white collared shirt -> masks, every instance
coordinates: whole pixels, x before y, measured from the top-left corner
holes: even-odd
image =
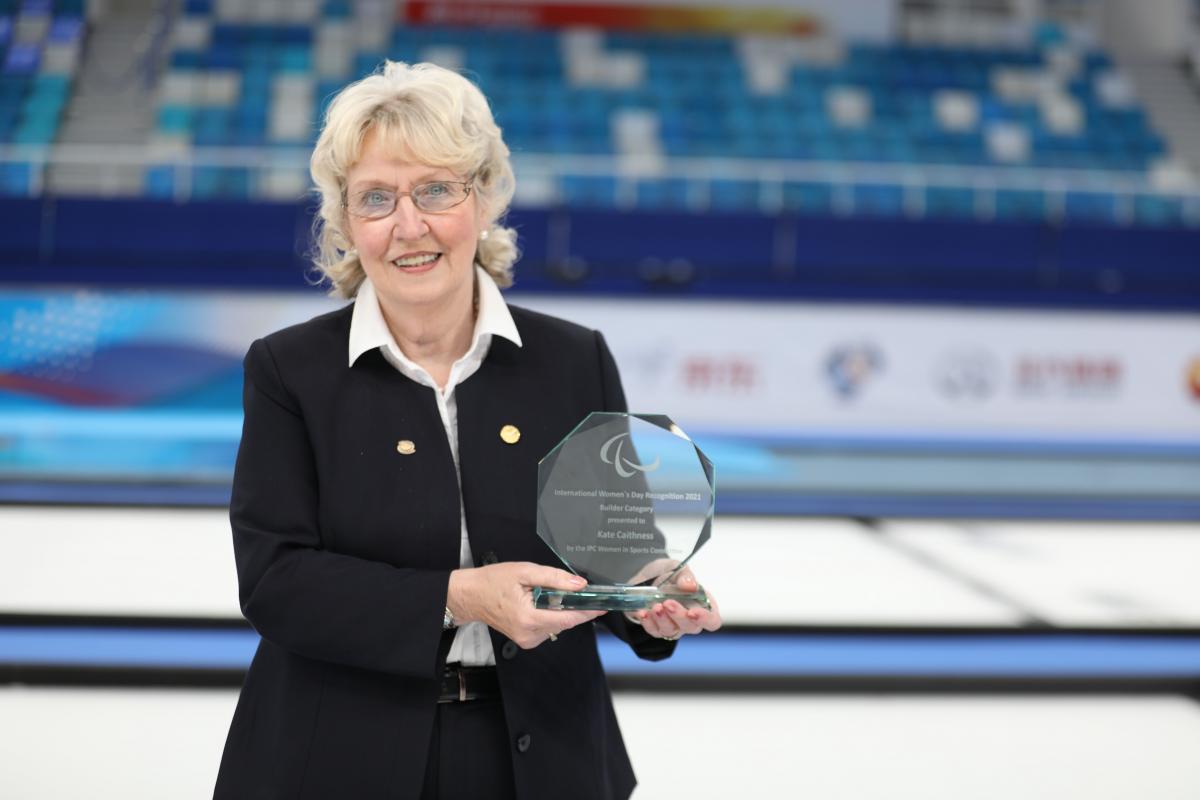
[[[478,297],[478,308],[472,343],[467,352],[453,364],[444,389],[440,389],[426,370],[407,357],[397,345],[384,319],[373,284],[366,278],[358,291],[353,310],[349,338],[349,363],[351,367],[364,352],[379,348],[387,361],[409,379],[433,389],[461,487],[455,388],[478,370],[487,354],[494,335],[502,336],[520,347],[522,343],[515,324],[497,285],[486,271],[476,265],[475,269]],[[486,625],[480,621],[461,625],[456,634],[446,661],[472,666],[495,665],[495,657]],[[460,543],[460,566],[467,569],[474,566],[460,491],[461,538]]]

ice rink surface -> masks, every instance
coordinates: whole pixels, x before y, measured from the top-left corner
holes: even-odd
[[[772,693],[664,693],[621,690],[616,696],[618,713],[641,782],[637,798],[845,798],[851,800],[1066,800],[1196,800],[1200,793],[1200,703],[1170,694]],[[711,544],[696,558],[695,569],[720,600],[730,625],[803,626],[953,627],[1022,630],[1031,623],[1063,628],[1188,630],[1200,624],[1200,601],[1193,578],[1200,570],[1200,540],[1187,525],[893,520],[867,524],[844,520],[719,517]],[[222,510],[0,507],[0,613],[236,620],[238,611],[228,523]],[[237,692],[231,688],[80,688],[10,685],[0,688],[0,797],[9,800],[72,798],[200,798],[209,796]]]
[[[617,712],[641,784],[633,797],[643,800],[678,797],[708,800],[743,798],[803,798],[810,800],[1192,800],[1200,796],[1200,704],[1169,697],[990,697],[799,695],[748,696],[617,693]],[[209,798],[236,697],[235,690],[7,688],[0,689],[0,795],[9,800],[153,800]]]

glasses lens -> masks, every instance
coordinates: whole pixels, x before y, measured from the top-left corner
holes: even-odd
[[[369,190],[356,195],[352,200],[350,206],[351,212],[361,217],[372,218],[384,217],[390,214],[395,207],[396,197],[394,193],[383,190]]]
[[[415,186],[411,193],[398,193],[382,189],[372,189],[357,194],[350,199],[349,210],[355,215],[363,218],[376,219],[389,216],[395,209],[398,197],[410,194],[413,204],[422,211],[431,212],[445,211],[463,202],[469,194],[469,186],[464,182],[442,181]]]
[[[454,207],[463,201],[467,195],[466,185],[458,182],[440,181],[414,187],[412,194],[414,203],[424,211],[442,211]]]

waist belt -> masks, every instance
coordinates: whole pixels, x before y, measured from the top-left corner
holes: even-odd
[[[498,680],[495,667],[466,667],[456,664],[447,664],[441,679],[441,687],[438,703],[465,702],[485,698],[498,697],[500,693]]]

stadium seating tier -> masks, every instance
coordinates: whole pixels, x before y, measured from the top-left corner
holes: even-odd
[[[195,167],[148,167],[144,187],[149,195],[283,199],[303,190],[303,174],[275,183],[252,164],[211,157],[227,148],[268,148],[301,152],[312,145],[328,101],[345,82],[377,69],[384,59],[436,61],[461,69],[485,90],[514,155],[628,157],[767,160],[798,165],[877,164],[882,168],[949,167],[1017,173],[1030,170],[1094,170],[1141,180],[1168,151],[1137,103],[1114,102],[1100,85],[1117,72],[1104,52],[1073,46],[1052,25],[1035,28],[1029,47],[938,47],[896,43],[849,43],[829,51],[800,40],[782,46],[728,35],[493,29],[394,25],[365,35],[352,2],[324,0],[314,21],[277,23],[227,19],[213,1],[187,0],[182,6],[157,102],[155,140],[197,155]],[[969,182],[933,181],[915,191],[886,171],[843,187],[818,171],[762,182],[751,167],[745,176],[638,178],[632,183],[609,177],[559,175],[551,200],[566,205],[855,213],[972,215],[982,210],[1003,218],[1062,214],[1070,218],[1169,224],[1185,218],[1183,199],[1151,192],[1122,197],[1102,190],[1072,192],[1047,203],[1046,193],[1021,186],[995,187],[992,198],[982,201]],[[54,142],[73,78],[49,64],[55,47],[78,47],[85,33],[80,0],[0,1],[0,143],[46,146]],[[27,193],[31,185],[14,178],[4,182],[8,193]]]

